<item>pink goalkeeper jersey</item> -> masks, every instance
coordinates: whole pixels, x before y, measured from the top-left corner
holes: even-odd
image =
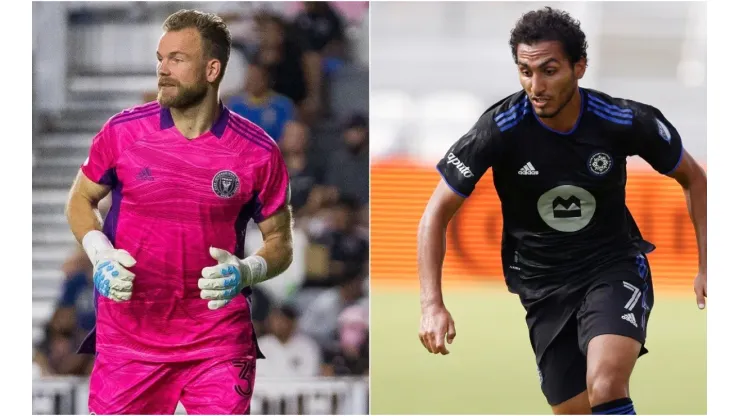
[[[175,127],[170,111],[154,102],[126,110],[110,119],[94,138],[88,158],[80,169],[93,182],[110,186],[112,190],[112,206],[105,221],[103,230],[115,247],[129,252],[138,263],[130,269],[135,275],[132,300],[118,303],[94,293],[97,312],[96,329],[81,347],[82,352],[114,353],[125,358],[160,361],[180,361],[236,354],[254,354],[255,341],[247,296],[238,296],[222,309],[211,311],[200,295],[197,283],[203,268],[218,263],[209,256],[209,246],[226,249],[243,259],[247,221],[261,222],[285,206],[289,195],[289,175],[277,145],[262,129],[221,105],[221,113],[210,131],[192,140],[185,138]]]

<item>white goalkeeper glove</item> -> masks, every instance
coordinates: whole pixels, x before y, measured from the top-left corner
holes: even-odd
[[[215,266],[202,268],[202,277],[198,282],[198,286],[201,291],[201,298],[209,300],[207,308],[214,310],[224,307],[245,288],[265,280],[267,268],[266,260],[260,256],[250,256],[243,260],[225,250],[211,247],[209,251],[212,258],[219,263]]]
[[[94,274],[93,281],[98,293],[105,297],[118,302],[130,300],[132,295],[133,282],[135,275],[127,269],[135,265],[136,261],[127,251],[120,249],[115,249],[105,235],[98,230],[87,233],[83,239],[83,246],[93,265]]]

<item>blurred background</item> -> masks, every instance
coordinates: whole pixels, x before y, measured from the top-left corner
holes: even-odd
[[[440,178],[434,167],[454,141],[464,135],[488,106],[521,89],[508,42],[511,29],[523,13],[546,5],[567,10],[580,21],[588,41],[589,65],[581,86],[656,106],[680,130],[685,148],[706,167],[706,3],[700,2],[484,2],[390,3],[372,3],[371,155],[372,303],[372,413],[421,413],[548,414],[552,413],[541,392],[522,307],[517,297],[505,291],[500,260],[501,214],[490,171],[450,225],[457,235],[449,239],[443,275],[445,302],[456,322],[457,336],[448,356],[432,356],[422,347],[417,336],[420,313],[416,267],[416,229],[427,201]],[[659,248],[648,257],[653,270],[656,302],[649,325],[647,348],[651,353],[641,358],[633,375],[631,391],[638,412],[653,414],[706,414],[706,314],[696,308],[692,286],[698,264],[695,238],[680,185],[654,172],[639,158],[629,159],[628,206],[645,236]]]
[[[128,107],[156,99],[156,49],[165,17],[183,7],[216,13],[228,22],[234,43],[221,91],[223,102],[264,129],[279,143],[291,175],[293,208],[296,221],[293,264],[282,276],[256,286],[252,300],[253,316],[260,346],[268,359],[258,361],[252,412],[256,414],[368,414],[369,323],[368,300],[368,97],[368,2],[308,2],[33,2],[33,315],[33,414],[87,414],[88,379],[93,357],[73,354],[84,335],[95,324],[90,264],[70,233],[63,211],[68,190],[93,138],[108,118]],[[262,242],[259,230],[251,223],[246,244],[248,252],[256,251]],[[108,202],[103,201],[100,208],[104,216]]]

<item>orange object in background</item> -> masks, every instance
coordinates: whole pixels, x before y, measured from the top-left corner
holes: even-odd
[[[394,159],[372,164],[371,169],[371,277],[373,281],[390,280],[417,280],[416,234],[419,221],[428,200],[441,177],[433,166],[420,166],[414,160]],[[691,286],[698,268],[698,254],[695,236],[682,189],[674,180],[654,172],[633,169],[628,172],[627,204],[644,237],[658,247],[648,256],[655,284]],[[473,194],[454,218],[448,229],[447,248],[443,272],[444,280],[503,281],[500,254],[502,223],[500,204],[492,182],[491,170],[479,182]]]

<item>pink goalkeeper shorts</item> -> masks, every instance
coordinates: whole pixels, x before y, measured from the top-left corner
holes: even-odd
[[[90,380],[89,411],[93,414],[174,414],[179,401],[189,414],[249,414],[252,391],[254,385],[256,361],[254,357],[224,358],[214,358],[189,362],[157,363],[119,359],[101,353],[96,358]]]

